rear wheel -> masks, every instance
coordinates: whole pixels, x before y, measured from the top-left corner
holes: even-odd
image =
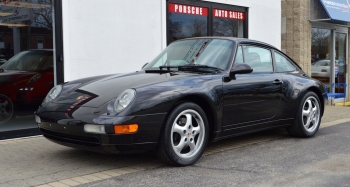
[[[313,92],[309,92],[304,95],[304,96],[301,103],[300,103],[295,121],[293,125],[289,127],[287,127],[287,130],[290,135],[301,137],[311,137],[315,135],[319,128],[321,121],[321,113],[320,102],[318,96]]]
[[[162,133],[159,144],[157,152],[159,157],[164,161],[171,164],[179,166],[185,166],[194,164],[201,156],[203,153],[208,140],[208,121],[206,116],[202,108],[193,103],[187,102],[181,104],[174,109],[170,114],[167,120]]]

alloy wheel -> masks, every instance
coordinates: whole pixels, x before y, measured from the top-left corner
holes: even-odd
[[[311,133],[312,132],[316,129],[319,123],[320,117],[320,107],[318,101],[315,97],[311,96],[305,100],[305,101],[302,108],[302,121],[304,128],[306,131]]]
[[[175,119],[172,126],[171,133],[171,144],[174,151],[179,157],[184,158],[190,158],[197,154],[200,150],[203,145],[204,141],[205,131],[204,122],[202,118],[199,113],[192,109],[188,109],[180,113]]]

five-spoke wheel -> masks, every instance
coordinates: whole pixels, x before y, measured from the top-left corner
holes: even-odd
[[[318,96],[313,92],[307,92],[304,96],[299,105],[296,118],[294,124],[286,128],[289,134],[294,135],[292,136],[307,137],[311,137],[316,134],[320,125],[321,119],[321,111],[320,102]]]
[[[205,129],[203,120],[200,114],[194,110],[190,109],[182,112],[178,115],[174,121],[171,134],[171,140],[172,146],[176,154],[180,157],[185,158],[189,158],[194,155],[199,151],[202,146],[204,141]]]
[[[165,161],[174,165],[184,166],[193,164],[200,158],[203,152],[208,139],[208,124],[206,115],[202,108],[193,103],[187,102],[181,104],[174,109],[170,114],[165,125],[158,148],[158,156]]]
[[[314,131],[318,124],[320,119],[320,109],[318,101],[315,97],[311,96],[307,98],[303,105],[302,116],[303,127],[304,125],[305,130],[311,133]]]

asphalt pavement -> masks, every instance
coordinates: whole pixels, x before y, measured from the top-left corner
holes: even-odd
[[[287,135],[283,135],[273,140],[267,142],[255,144],[213,154],[206,156],[199,160],[195,165],[186,167],[173,167],[165,165],[145,171],[142,171],[82,185],[79,187],[120,186],[228,186],[274,186],[278,187],[283,186],[304,186],[313,187],[350,186],[350,148],[349,144],[350,140],[350,122],[338,125],[320,129],[317,136],[313,138],[307,139],[294,138]],[[272,135],[273,131],[263,132]]]
[[[308,139],[290,137],[283,129],[277,129],[229,139],[214,143],[209,145],[201,159],[193,166],[177,168],[161,163],[153,154],[108,155],[69,148],[55,144],[40,136],[0,141],[0,186],[39,186],[43,187],[54,186],[194,186],[210,185],[223,186],[350,186],[350,148],[349,143],[350,123],[350,107],[343,107],[327,106],[322,121],[320,130],[315,137]]]

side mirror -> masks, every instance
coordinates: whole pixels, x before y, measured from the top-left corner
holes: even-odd
[[[247,64],[241,63],[239,64],[235,64],[231,70],[230,73],[230,77],[231,79],[235,79],[235,75],[238,74],[248,74],[252,72],[254,70]]]
[[[142,69],[147,65],[150,63],[148,62],[144,64],[141,69]]]

